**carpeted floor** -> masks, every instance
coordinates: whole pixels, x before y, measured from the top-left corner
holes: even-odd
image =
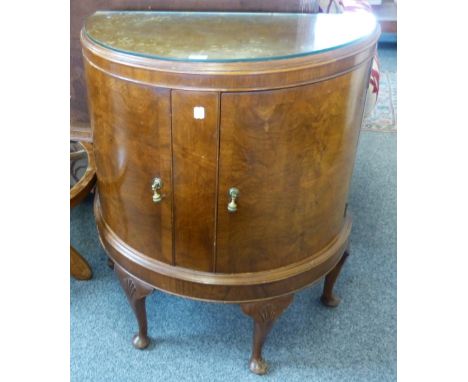
[[[359,144],[357,160],[350,193],[349,208],[354,220],[351,239],[352,253],[337,283],[336,291],[344,299],[337,309],[327,309],[318,302],[322,285],[316,285],[297,294],[293,303],[275,325],[265,346],[264,355],[271,365],[269,376],[259,377],[251,374],[247,367],[251,346],[252,323],[236,305],[210,304],[176,297],[160,292],[153,293],[147,300],[149,334],[153,341],[148,350],[136,351],[131,345],[131,338],[137,327],[135,319],[116,278],[106,264],[106,258],[98,240],[92,213],[92,204],[90,199],[74,209],[71,215],[71,239],[73,244],[88,260],[93,269],[94,277],[91,281],[81,282],[71,279],[71,380],[76,382],[93,381],[133,382],[160,381],[258,381],[262,378],[269,381],[396,381],[396,134],[362,131]],[[396,72],[396,49],[387,47],[381,55],[381,63]]]

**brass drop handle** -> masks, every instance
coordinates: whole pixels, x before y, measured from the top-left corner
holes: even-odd
[[[237,199],[239,195],[239,191],[238,189],[233,187],[234,188],[230,188],[228,193],[230,198],[231,198],[230,202],[228,204],[227,208],[229,212],[235,212],[237,211],[237,207],[236,200]]]
[[[162,196],[159,192],[161,189],[163,185],[163,181],[158,177],[155,177],[152,182],[152,186],[151,186],[153,193],[152,199],[153,203],[158,203],[162,201]]]

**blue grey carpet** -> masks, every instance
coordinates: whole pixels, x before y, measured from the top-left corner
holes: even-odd
[[[105,254],[100,246],[93,218],[91,199],[87,200],[71,212],[71,238],[73,245],[88,259],[94,273],[92,281],[71,281],[71,380],[76,382],[93,381],[135,382],[158,381],[256,381],[262,379],[270,381],[396,381],[396,133],[361,132],[355,170],[350,193],[349,208],[354,220],[351,241],[351,254],[336,285],[336,292],[344,299],[337,309],[327,309],[319,303],[321,283],[297,294],[293,303],[275,325],[265,345],[264,354],[270,365],[270,373],[264,377],[252,375],[247,366],[251,348],[252,323],[248,317],[242,314],[238,306],[199,302],[173,296],[157,291],[147,298],[149,334],[153,342],[147,350],[139,351],[132,348],[131,339],[137,327],[134,316],[113,272],[107,267]],[[385,52],[385,64],[392,60],[391,53]]]

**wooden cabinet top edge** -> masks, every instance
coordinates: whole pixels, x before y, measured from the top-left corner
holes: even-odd
[[[97,45],[90,40],[82,32],[83,56],[86,63],[112,77],[145,85],[182,90],[215,91],[227,92],[269,90],[303,85],[318,82],[344,74],[371,60],[374,55],[380,31],[378,26],[375,33],[359,43],[323,53],[295,58],[269,61],[226,63],[208,63],[195,65],[189,62],[175,62],[135,57],[116,52]]]
[[[233,76],[259,74],[294,71],[307,68],[324,66],[336,61],[340,61],[367,51],[376,44],[381,32],[378,24],[372,34],[354,43],[319,53],[279,59],[252,61],[214,62],[203,62],[173,61],[132,55],[110,49],[100,45],[91,40],[82,29],[81,34],[81,41],[85,56],[91,60],[98,57],[111,62],[140,69],[178,74],[205,75],[210,76],[223,75]]]

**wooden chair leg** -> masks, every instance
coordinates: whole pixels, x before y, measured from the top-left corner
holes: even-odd
[[[261,375],[267,373],[268,365],[262,357],[262,350],[264,342],[275,321],[287,308],[293,300],[293,294],[265,301],[254,302],[241,304],[241,308],[245,314],[253,318],[254,323],[253,342],[252,353],[249,364],[249,367],[252,372]]]
[[[79,254],[77,250],[70,245],[70,272],[73,277],[78,280],[88,280],[92,278],[92,271],[89,265],[85,259]]]
[[[145,300],[147,295],[149,295],[153,290],[153,288],[139,280],[133,277],[116,263],[114,263],[114,270],[117,275],[121,285],[134,312],[136,317],[139,329],[138,333],[133,338],[132,342],[134,347],[138,349],[144,349],[149,345],[150,341],[147,332],[147,321]]]
[[[326,276],[325,279],[323,292],[320,300],[325,306],[330,307],[337,307],[341,301],[340,298],[333,293],[333,288],[343,266],[345,262],[349,255],[349,249],[347,249],[338,263]]]
[[[112,271],[114,268],[114,261],[109,257],[107,257],[107,265]]]

